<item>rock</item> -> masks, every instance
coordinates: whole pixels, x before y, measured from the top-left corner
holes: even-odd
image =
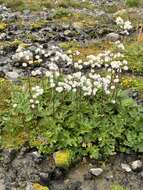
[[[0,179],[0,190],[5,190],[4,180]]]
[[[130,166],[130,165],[122,163],[121,162],[121,167],[124,171],[129,172],[133,171],[132,170]]]
[[[107,40],[115,42],[116,41],[120,39],[120,35],[116,33],[110,32],[112,33],[107,34],[106,37]]]
[[[42,155],[37,151],[35,151],[31,153],[32,156],[35,163],[40,164],[42,160]]]
[[[26,190],[34,190],[32,184],[33,183],[28,182],[26,188]]]
[[[41,173],[39,174],[40,178],[40,183],[43,185],[48,185],[49,179],[49,173]]]
[[[7,150],[4,150],[2,154],[4,163],[7,164],[11,162],[15,157],[16,155],[16,151],[14,150],[9,150],[11,149]]]
[[[81,187],[81,182],[80,181],[76,181],[76,182],[71,184],[66,190],[82,190]]]
[[[91,168],[89,172],[93,175],[95,176],[99,176],[103,173],[103,169],[101,168]]]
[[[19,75],[16,71],[11,71],[13,72],[8,72],[6,73],[6,77],[10,80],[14,81],[18,79]]]
[[[6,57],[0,57],[0,66],[3,66],[9,63],[10,61],[10,59]]]
[[[141,171],[143,165],[142,161],[138,160],[134,161],[131,163],[132,170],[133,169],[135,171]]]
[[[64,170],[57,168],[56,168],[51,172],[49,173],[50,179],[53,180],[59,180],[64,178]]]
[[[142,170],[139,174],[139,175],[141,178],[142,180],[143,178],[143,172]]]

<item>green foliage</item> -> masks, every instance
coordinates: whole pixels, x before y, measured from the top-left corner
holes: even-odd
[[[29,143],[30,141],[31,146],[37,147],[39,151],[50,154],[58,150],[68,150],[74,153],[75,156],[89,156],[92,158],[97,158],[116,154],[116,152],[129,152],[130,150],[139,152],[143,152],[143,126],[142,128],[143,117],[142,112],[143,108],[139,106],[130,98],[128,96],[126,91],[120,91],[117,97],[116,104],[111,103],[109,98],[104,97],[99,93],[98,97],[90,99],[76,93],[60,94],[52,91],[46,87],[40,100],[40,104],[34,109],[31,108],[29,100],[30,100],[30,94],[28,89],[20,90],[16,88],[13,90],[13,94],[11,102],[11,106],[8,111],[4,114],[2,118],[4,129],[10,131],[16,135],[22,130],[30,134]],[[46,80],[41,83],[46,84]],[[17,106],[12,107],[15,103]]]
[[[125,0],[125,3],[130,7],[134,7],[138,6],[143,5],[143,1],[141,0]]]
[[[133,43],[127,47],[126,58],[128,60],[129,64],[130,71],[131,70],[134,72],[142,73],[143,71],[143,43],[141,42],[136,43],[138,42],[134,43]]]

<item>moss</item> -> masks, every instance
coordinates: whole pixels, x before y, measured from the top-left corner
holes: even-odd
[[[7,27],[7,24],[2,22],[0,22],[0,32],[4,31]]]
[[[111,190],[127,190],[127,189],[120,185],[113,185],[111,188]]]
[[[65,50],[67,50],[71,48],[75,48],[80,47],[80,43],[75,41],[70,41],[68,42],[63,42],[59,43],[59,46]]]
[[[2,132],[1,137],[1,146],[7,149],[18,149],[24,145],[28,140],[29,138],[28,139],[28,134],[23,131],[20,132],[16,135],[11,135],[13,134],[7,131],[3,131],[5,132]]]
[[[19,45],[24,46],[24,48],[26,44],[25,44],[20,40],[16,39],[13,41],[8,41],[0,42],[0,48],[6,50],[7,51],[11,51],[16,50]]]
[[[85,60],[85,58],[89,55],[96,55],[102,51],[106,49],[108,49],[112,47],[112,43],[105,41],[100,41],[98,42],[89,42],[88,44],[82,45],[79,47],[75,48],[71,48],[71,49],[74,53],[74,51],[79,51],[80,53],[80,55],[78,56],[74,56],[75,60],[80,59]]]
[[[142,80],[143,82],[143,77],[129,75],[125,75],[122,79],[122,82],[121,83],[123,88],[126,89],[130,89],[128,88],[135,90],[139,91],[139,92],[143,93],[143,84]]]
[[[10,82],[4,79],[0,79],[0,100],[1,98],[0,105],[0,114],[6,110],[8,109],[10,97],[11,97],[11,86]]]
[[[31,28],[32,30],[36,30],[40,29],[45,26],[47,25],[48,21],[46,20],[40,20],[31,24]]]
[[[49,190],[49,188],[47,187],[45,187],[37,183],[33,184],[33,190]]]
[[[55,163],[57,167],[68,167],[70,165],[71,161],[71,152],[67,150],[61,150],[63,151],[59,151],[55,153],[54,152],[54,157]]]

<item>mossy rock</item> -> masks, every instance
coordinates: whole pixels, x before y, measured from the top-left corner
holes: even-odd
[[[49,188],[47,187],[45,187],[37,183],[33,184],[33,190],[49,190]]]
[[[71,159],[72,155],[70,151],[68,150],[61,150],[54,153],[54,158],[55,164],[57,167],[61,167],[65,168],[70,166],[71,162]]]

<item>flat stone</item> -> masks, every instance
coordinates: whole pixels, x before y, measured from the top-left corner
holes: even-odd
[[[129,172],[133,171],[132,170],[130,166],[130,165],[122,163],[121,162],[121,167],[124,171]]]
[[[113,32],[108,34],[107,33],[106,38],[107,40],[115,42],[116,41],[120,39],[120,35],[116,33]]]
[[[143,164],[141,160],[135,160],[137,161],[133,161],[131,165],[132,169],[135,171],[141,170],[143,165]]]
[[[95,176],[99,176],[103,173],[103,169],[101,168],[92,168],[88,171],[93,175]]]
[[[6,73],[6,77],[11,80],[16,80],[19,76],[19,74],[17,72],[13,71],[12,72],[8,72]]]

